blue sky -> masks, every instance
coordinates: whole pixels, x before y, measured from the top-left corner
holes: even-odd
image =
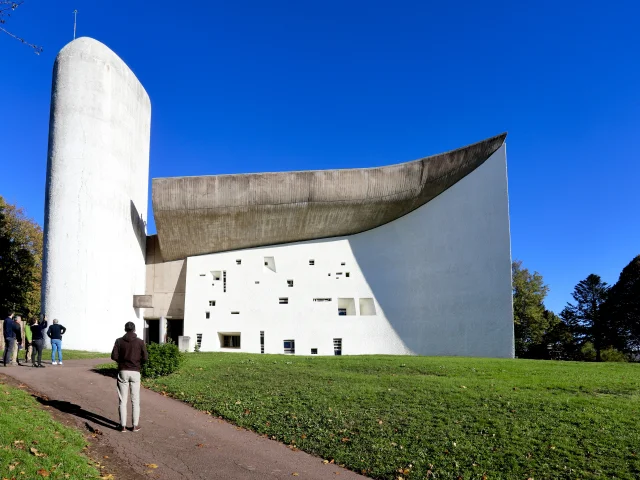
[[[577,282],[594,272],[613,284],[622,268],[640,251],[640,165],[640,63],[639,2],[543,1],[391,2],[359,1],[111,2],[95,0],[26,0],[6,26],[45,49],[40,57],[7,36],[0,36],[0,86],[3,93],[0,114],[0,195],[24,207],[29,215],[42,225],[52,64],[56,54],[73,37],[73,9],[78,9],[78,36],[92,36],[109,46],[132,68],[150,95],[152,103],[151,177],[374,166],[411,160],[465,145],[508,130],[507,142],[513,258],[540,272],[551,288],[546,305],[559,313]]]

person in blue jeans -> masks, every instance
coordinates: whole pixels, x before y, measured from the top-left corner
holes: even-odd
[[[64,326],[60,325],[58,319],[54,319],[52,325],[48,327],[47,334],[51,340],[52,350],[52,365],[63,365],[62,348],[62,335],[66,332],[66,328]],[[58,361],[56,361],[56,351],[58,354]]]

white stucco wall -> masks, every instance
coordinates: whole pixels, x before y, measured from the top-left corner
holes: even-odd
[[[44,275],[42,292],[43,308],[51,321],[55,316],[68,329],[63,339],[64,348],[109,351],[115,338],[122,335],[125,321],[135,321],[140,332],[143,327],[140,313],[132,308],[132,295],[145,293],[145,219],[147,210],[150,132],[150,101],[146,92],[130,69],[106,46],[93,39],[80,38],[66,45],[57,56],[53,74],[45,215]]]
[[[283,340],[295,339],[296,354],[308,354],[316,347],[319,355],[333,355],[333,338],[342,338],[342,354],[390,354],[459,355],[497,357],[513,357],[513,335],[510,240],[505,145],[483,165],[426,205],[395,221],[372,230],[352,236],[192,257],[187,262],[184,334],[191,337],[192,350],[198,334],[202,334],[202,350],[260,352],[260,331],[264,331],[265,353],[284,353]],[[220,346],[219,333],[241,334],[241,349],[225,349]],[[372,298],[377,315],[362,315],[361,299]],[[351,302],[352,298],[355,315],[338,316],[338,306],[351,306]],[[212,271],[226,271],[226,292],[223,291],[223,279],[213,280]],[[330,302],[314,302],[313,298],[331,298]],[[280,297],[288,297],[288,304],[279,304]],[[286,280],[294,280],[294,287],[288,287]],[[209,300],[215,300],[215,306],[209,306]]]

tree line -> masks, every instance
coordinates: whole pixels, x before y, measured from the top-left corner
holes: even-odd
[[[41,227],[34,221],[26,217],[23,210],[14,205],[8,203],[0,195],[0,306],[4,310],[12,310],[24,317],[40,315],[40,298],[42,267],[43,233]]]
[[[549,289],[538,272],[532,273],[522,266],[522,261],[513,261],[512,268],[515,350],[516,356],[523,358],[592,361],[640,361],[640,254],[621,270],[618,281],[612,287],[595,274],[590,274],[576,285],[572,294],[572,299],[558,315],[544,307],[544,301]]]

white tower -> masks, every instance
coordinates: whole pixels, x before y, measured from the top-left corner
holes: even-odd
[[[134,74],[118,56],[103,44],[90,38],[82,37],[71,42],[62,49],[54,61],[46,189],[43,287],[42,292],[43,310],[50,321],[57,318],[68,330],[63,339],[63,346],[67,348],[110,352],[115,337],[123,335],[124,322],[134,321],[139,332],[143,331],[142,313],[133,308],[133,295],[145,293],[145,246],[148,187],[151,104],[148,95]]]

